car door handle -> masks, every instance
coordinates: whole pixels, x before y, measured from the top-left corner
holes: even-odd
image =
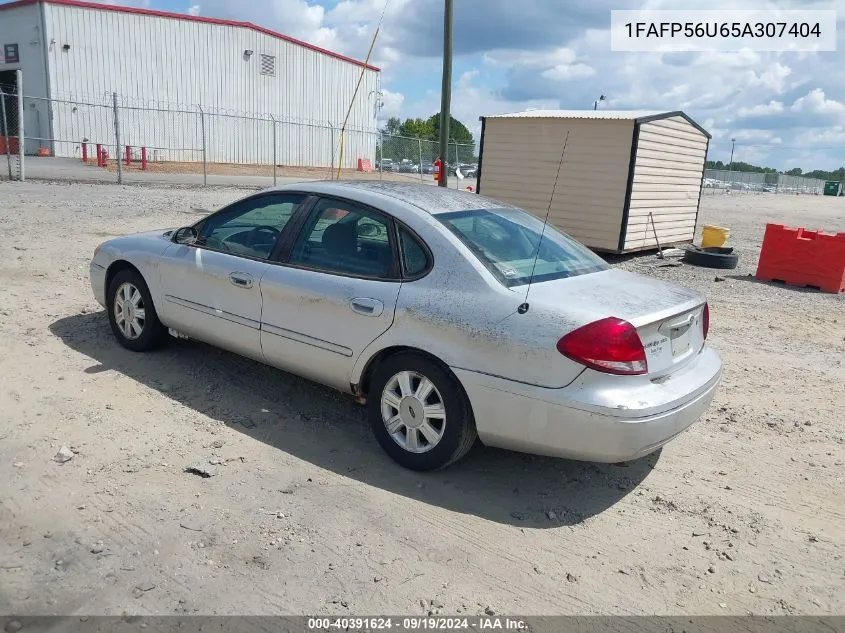
[[[235,286],[247,289],[251,288],[253,285],[253,278],[250,274],[246,273],[242,273],[234,272],[229,275],[230,282]]]
[[[377,317],[382,315],[384,311],[384,305],[382,301],[370,298],[355,298],[350,301],[350,306],[352,310],[363,315]]]

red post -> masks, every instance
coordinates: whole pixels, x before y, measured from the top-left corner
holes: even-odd
[[[146,147],[142,145],[141,152],[141,166],[142,170],[146,171],[147,169],[147,154]]]
[[[108,154],[108,149],[105,147],[103,147],[102,152],[102,165],[100,165],[104,168],[107,168]]]
[[[82,145],[82,161],[87,164],[88,158],[88,152],[87,143],[83,142]]]
[[[125,165],[128,165],[127,166],[131,164],[131,148],[128,144],[125,147]]]
[[[97,145],[96,143],[97,160],[97,164],[98,168],[103,166],[103,162],[102,151],[103,150],[102,145],[98,143]]]

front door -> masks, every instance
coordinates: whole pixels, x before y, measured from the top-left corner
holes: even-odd
[[[294,194],[265,194],[237,202],[209,217],[197,225],[198,235],[196,243],[190,245],[172,244],[162,258],[160,273],[163,299],[160,311],[163,323],[190,336],[261,361],[260,325],[262,306],[260,283],[262,277],[271,266],[267,262],[288,222],[305,196]]]
[[[392,325],[399,291],[401,285],[391,220],[387,215],[351,202],[323,198],[314,206],[295,241],[285,262],[266,271],[261,281],[263,304],[261,343],[266,360],[278,367],[348,392],[353,365],[363,350]]]

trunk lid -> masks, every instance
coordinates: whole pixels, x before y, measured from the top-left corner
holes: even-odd
[[[599,272],[533,284],[530,289],[529,303],[541,303],[548,308],[557,308],[576,321],[578,327],[605,317],[616,317],[630,322],[636,329],[645,348],[650,378],[659,378],[679,369],[692,359],[700,350],[704,342],[703,321],[704,297],[696,291],[615,268]],[[517,292],[525,292],[525,286],[513,289]]]

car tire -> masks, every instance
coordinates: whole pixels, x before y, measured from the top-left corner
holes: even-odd
[[[159,320],[148,287],[140,273],[134,270],[126,269],[117,273],[111,281],[107,293],[107,309],[110,325],[115,338],[123,347],[136,352],[148,351],[160,346],[167,339],[167,330]],[[128,300],[132,306],[125,311],[120,307]],[[140,315],[137,310],[143,311]]]
[[[368,415],[376,439],[388,455],[403,467],[417,471],[429,471],[443,468],[459,460],[471,449],[477,438],[477,431],[469,402],[458,380],[445,368],[421,354],[404,352],[389,357],[378,364],[372,378],[368,395]],[[387,424],[393,419],[390,430]]]
[[[738,266],[739,255],[733,252],[734,249],[729,247],[714,247],[700,248],[694,247],[685,251],[683,259],[686,263],[697,266],[718,269],[734,269]]]

